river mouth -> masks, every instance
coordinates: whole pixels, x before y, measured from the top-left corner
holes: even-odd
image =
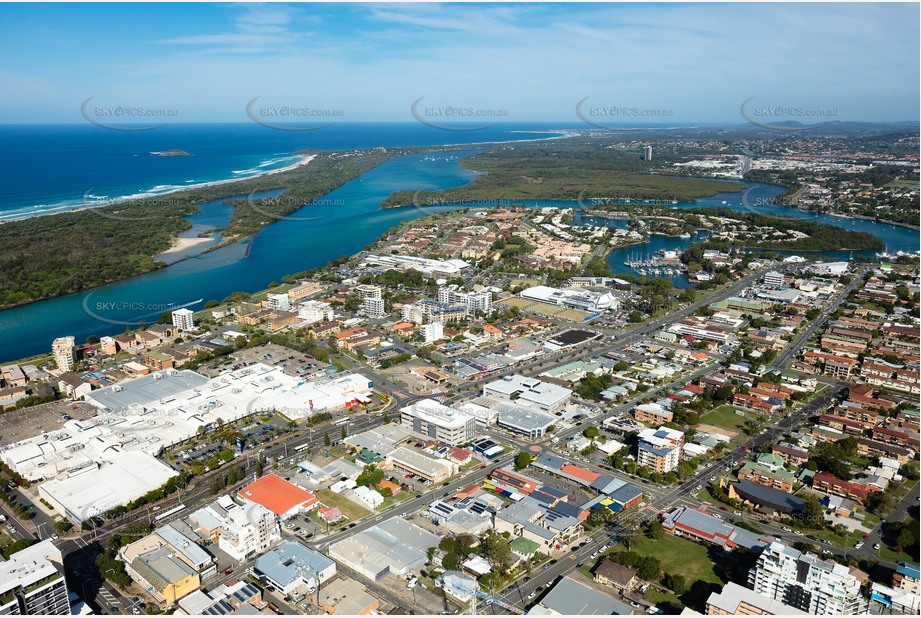
[[[354,255],[395,225],[428,214],[467,207],[445,205],[380,210],[381,201],[395,191],[436,190],[463,187],[478,175],[459,166],[458,159],[481,151],[473,148],[402,156],[389,161],[264,228],[253,238],[212,249],[219,241],[219,230],[229,221],[230,207],[217,203],[190,218],[193,227],[185,233],[197,235],[214,229],[206,242],[190,248],[166,268],[86,291],[41,301],[0,311],[0,335],[6,359],[15,359],[48,352],[51,341],[60,335],[73,335],[81,343],[89,336],[117,335],[138,322],[139,318],[201,299],[221,301],[236,291],[256,292],[282,277],[324,265],[343,255]],[[870,221],[824,216],[820,222],[872,233],[883,240],[889,252],[918,250],[918,235],[911,230]],[[809,213],[784,205],[746,209],[738,192],[703,198],[692,203],[673,205],[677,208],[722,207],[780,216],[811,217]],[[653,235],[649,244],[615,248],[607,257],[615,274],[639,274],[623,265],[632,253],[651,253],[661,247],[679,249],[696,240]],[[756,183],[746,183],[764,202],[784,191],[781,187]],[[526,200],[521,203],[531,207],[579,207],[579,202]],[[835,259],[849,259],[848,251],[820,255]],[[679,288],[688,286],[682,275],[671,278]],[[91,313],[82,305],[91,293]]]

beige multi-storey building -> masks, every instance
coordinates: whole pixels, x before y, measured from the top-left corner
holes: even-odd
[[[52,344],[52,350],[58,369],[65,371],[72,371],[75,363],[75,338],[72,336],[66,336],[55,339]]]

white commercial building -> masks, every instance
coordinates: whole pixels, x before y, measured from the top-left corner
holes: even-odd
[[[307,324],[311,324],[322,321],[332,321],[334,318],[334,312],[330,304],[325,302],[314,300],[298,303],[298,318]]]
[[[454,446],[472,441],[475,437],[476,431],[476,418],[467,412],[450,407],[431,399],[425,399],[413,403],[401,409],[401,424],[417,433],[431,437],[449,445]]]
[[[431,482],[436,483],[445,481],[452,477],[457,471],[457,465],[446,459],[433,459],[409,448],[399,446],[388,454],[385,461],[389,465],[420,477]]]
[[[369,508],[373,511],[383,504],[384,499],[382,495],[375,490],[365,486],[358,486],[353,489],[353,494]]]
[[[420,271],[425,276],[430,277],[436,274],[447,277],[454,277],[458,275],[465,269],[470,267],[469,263],[459,259],[443,260],[437,260],[413,256],[395,255],[367,255],[362,263],[368,266],[384,266],[399,270],[407,270],[411,269]]]
[[[496,406],[498,411],[497,420],[497,426],[512,432],[524,435],[530,438],[535,438],[545,435],[551,426],[555,424],[557,419],[554,415],[542,412],[532,408],[511,404],[501,403]]]
[[[126,504],[161,486],[178,473],[148,453],[125,451],[101,437],[94,441],[99,444],[92,449],[96,460],[68,470],[38,486],[38,495],[51,503],[59,512],[76,524],[101,514],[112,508]]]
[[[378,581],[389,575],[400,577],[406,576],[412,570],[422,566],[427,560],[427,549],[437,547],[440,541],[438,536],[408,522],[401,517],[392,517],[381,522],[377,525],[349,536],[329,546],[329,556],[365,577],[374,581]]]
[[[801,552],[776,541],[763,550],[756,564],[749,573],[748,584],[755,592],[787,604],[814,615],[854,615],[866,612],[868,601],[861,593],[861,580],[851,574],[851,570],[847,565],[823,560],[814,555]]]
[[[195,437],[201,429],[217,426],[221,422],[232,422],[261,412],[274,410],[294,420],[353,404],[370,402],[372,382],[359,373],[342,373],[312,383],[284,374],[280,369],[257,364],[211,378],[189,371],[167,370],[124,381],[112,386],[91,392],[85,398],[99,409],[99,413],[90,419],[66,421],[62,427],[0,448],[0,460],[29,481],[48,481],[38,488],[45,498],[60,506],[60,511],[75,522],[128,502],[160,486],[176,472],[155,458],[163,449]]]
[[[186,308],[182,308],[172,312],[172,320],[173,326],[181,331],[190,331],[195,329],[194,320],[194,312]]]
[[[498,400],[513,401],[520,405],[525,405],[547,413],[554,413],[560,410],[569,403],[573,391],[558,385],[519,375],[511,375],[484,385],[483,390],[483,396],[490,397]]]
[[[520,295],[523,298],[581,310],[591,313],[618,309],[620,302],[612,292],[598,292],[582,288],[570,289],[561,289],[545,286],[535,286],[522,291]]]
[[[769,271],[763,275],[763,280],[766,285],[777,287],[784,287],[784,277],[783,273],[778,272],[774,271]]]
[[[337,571],[335,562],[298,542],[287,541],[256,559],[251,574],[258,579],[273,586],[284,595],[291,595],[296,592],[305,593],[314,592],[324,583],[336,575]]]

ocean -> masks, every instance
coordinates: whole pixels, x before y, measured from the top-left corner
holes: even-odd
[[[0,221],[74,209],[91,205],[93,200],[151,196],[203,183],[248,177],[290,165],[298,160],[295,152],[308,149],[327,150],[346,150],[376,147],[398,147],[448,145],[542,139],[558,136],[547,131],[577,128],[573,125],[507,123],[473,131],[453,131],[434,128],[415,122],[401,123],[340,123],[309,131],[288,131],[269,128],[252,123],[212,124],[170,124],[144,131],[124,131],[103,128],[92,124],[54,125],[0,125],[0,168],[11,181],[0,184]],[[150,153],[182,149],[190,156],[155,156]]]

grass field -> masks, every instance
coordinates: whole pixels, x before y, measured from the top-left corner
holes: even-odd
[[[684,605],[673,592],[663,592],[651,586],[643,595],[644,600],[646,600],[654,604],[660,604],[664,602],[669,602],[676,606],[680,607]]]
[[[637,538],[632,544],[631,549],[643,556],[657,557],[662,565],[663,570],[670,573],[683,575],[689,584],[699,579],[704,581],[720,584],[724,583],[716,576],[713,570],[713,564],[709,559],[707,548],[691,541],[667,534],[657,541],[644,537]],[[624,551],[623,545],[618,544],[615,551]]]
[[[533,313],[544,316],[550,316],[575,322],[581,322],[591,314],[573,309],[564,309],[558,306],[550,304],[518,297],[514,297],[503,300],[496,304],[514,307]]]
[[[701,422],[721,427],[732,430],[739,430],[744,424],[747,419],[752,418],[757,419],[757,415],[751,412],[740,410],[745,416],[740,416],[735,413],[738,409],[730,405],[722,405],[701,417]]]
[[[581,322],[590,315],[588,313],[577,310],[572,309],[568,309],[555,316],[561,319],[564,319],[575,322]]]
[[[352,521],[356,521],[372,513],[370,511],[358,505],[350,499],[335,493],[327,489],[317,493],[317,497],[322,503],[328,507],[337,507]]]
[[[899,553],[884,544],[878,552],[880,559],[895,562],[904,562],[918,566],[919,562],[915,561],[906,553]]]
[[[510,297],[512,298],[504,299],[496,304],[509,306],[514,307],[522,308],[534,303],[534,301],[526,299],[519,297]]]

